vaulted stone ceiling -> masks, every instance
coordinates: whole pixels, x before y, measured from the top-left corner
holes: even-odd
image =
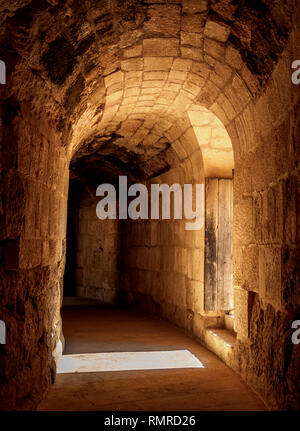
[[[35,116],[50,119],[56,132],[61,135],[68,149],[74,175],[97,175],[100,166],[104,177],[113,169],[120,174],[130,171],[133,179],[142,179],[158,175],[191,155],[198,145],[201,132],[195,133],[188,111],[206,108],[218,117],[231,133],[235,117],[241,112],[253,95],[257,95],[270,75],[285,44],[289,33],[295,2],[228,0],[174,0],[157,2],[128,0],[68,1],[23,1],[2,1],[0,8],[2,18],[0,40],[1,50],[0,55],[7,63],[9,78],[7,105],[14,116],[18,110],[31,110]],[[233,158],[227,143],[219,143],[203,162],[209,176],[220,172],[212,164],[220,157],[228,168],[225,176],[232,170]],[[243,136],[244,141],[256,138],[252,136]],[[243,123],[237,132],[243,135]],[[249,117],[252,113],[244,112]],[[203,143],[203,148],[210,143]]]
[[[72,175],[88,182],[92,176],[99,180],[131,170],[132,180],[154,176],[172,167],[164,176],[171,182],[203,182],[203,177],[230,176],[234,151],[235,170],[234,193],[234,280],[238,338],[234,355],[238,371],[273,408],[299,408],[299,354],[290,342],[291,322],[299,316],[297,208],[297,183],[299,156],[299,92],[291,80],[291,63],[299,54],[299,0],[250,0],[88,1],[2,0],[0,6],[0,58],[7,64],[7,85],[0,85],[1,181],[0,219],[1,259],[1,318],[10,326],[12,343],[8,343],[1,356],[4,374],[0,387],[1,406],[33,408],[54,377],[55,369],[52,352],[56,349],[61,331],[60,312],[66,241],[65,237],[69,176],[66,168],[71,163]],[[131,234],[148,250],[139,254],[151,270],[156,268],[156,255],[164,254],[167,270],[182,267],[178,280],[186,289],[177,290],[173,275],[162,285],[159,270],[148,281],[148,287],[162,296],[164,287],[182,303],[182,291],[192,304],[195,284],[186,283],[186,271],[194,281],[202,252],[203,236],[175,229],[157,227],[154,222],[148,231],[142,225]],[[185,314],[178,313],[176,319],[194,324],[202,338],[202,324],[189,318],[191,314],[189,308]],[[174,252],[177,246],[190,249],[187,254]],[[149,251],[147,236],[158,253]],[[143,274],[138,281],[144,289],[145,279]],[[96,195],[90,187],[93,202]]]

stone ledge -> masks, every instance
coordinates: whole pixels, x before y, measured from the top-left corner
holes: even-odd
[[[229,331],[234,332],[234,328],[235,316],[233,315],[227,314],[226,313],[224,317],[224,321],[225,329],[227,329]]]
[[[220,358],[229,366],[233,369],[233,349],[235,345],[236,341],[236,337],[235,333],[226,329],[219,329],[207,327],[204,332],[202,341],[206,347],[214,353]]]

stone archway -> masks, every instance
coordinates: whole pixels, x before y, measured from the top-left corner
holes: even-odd
[[[214,113],[225,126],[233,146],[235,167],[234,188],[234,276],[237,342],[230,363],[264,398],[271,408],[297,407],[298,356],[289,339],[290,322],[296,317],[299,304],[298,288],[295,279],[298,252],[296,226],[297,179],[299,174],[297,143],[299,99],[290,77],[290,64],[297,57],[299,42],[299,9],[292,2],[283,9],[280,3],[208,2],[183,1],[176,3],[105,2],[98,4],[71,2],[26,2],[4,3],[0,7],[4,25],[1,34],[1,60],[6,63],[7,85],[1,87],[1,138],[3,166],[2,170],[1,245],[2,252],[1,281],[1,317],[8,327],[7,338],[10,342],[2,356],[4,368],[1,390],[7,408],[29,408],[35,406],[56,373],[52,354],[60,335],[60,306],[64,266],[69,162],[76,153],[78,157],[89,155],[101,145],[103,136],[120,142],[128,136],[135,151],[148,149],[164,135],[184,162],[183,178],[191,178],[186,150],[191,157],[198,144],[193,140],[188,113],[191,105],[197,104]],[[194,178],[203,179],[202,160],[198,161]],[[166,142],[160,142],[160,150]]]

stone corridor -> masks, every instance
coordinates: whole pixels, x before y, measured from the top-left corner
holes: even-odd
[[[300,323],[299,242],[300,201],[299,183],[300,135],[300,95],[298,61],[300,69],[300,3],[294,0],[0,0],[0,400],[0,410],[35,410],[37,406],[79,408],[155,408],[244,409],[300,410],[300,345],[296,330]],[[57,373],[64,337],[67,349],[78,349],[83,341],[71,308],[61,308],[65,296],[99,301],[105,306],[130,308],[133,314],[115,310],[116,314],[82,315],[83,324],[109,325],[117,332],[88,332],[85,346],[128,346],[130,333],[134,343],[148,345],[147,333],[156,339],[154,345],[183,345],[192,350],[206,366],[195,370],[123,372],[64,375]],[[119,209],[126,195],[129,205],[137,203],[118,186],[125,176],[129,188],[138,184],[148,190],[168,186],[172,217],[128,217],[127,210],[115,219],[100,220],[96,212],[101,198],[98,187],[106,183],[115,188]],[[181,190],[190,185],[191,204],[197,205],[196,186],[203,186],[202,223],[199,229],[186,229],[186,223],[194,221],[179,218],[173,185]]]
[[[78,300],[78,305],[65,306],[62,310],[63,326],[66,342],[64,355],[84,353],[113,352],[117,351],[124,352],[188,350],[198,357],[204,368],[133,371],[96,372],[58,374],[55,382],[38,408],[40,410],[151,410],[263,410],[267,409],[263,403],[240,378],[218,358],[181,330],[158,317],[141,312],[94,304],[85,304]]]

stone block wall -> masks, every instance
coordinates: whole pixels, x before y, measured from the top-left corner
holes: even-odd
[[[204,258],[204,225],[201,230],[185,230],[186,219],[178,220],[174,219],[171,210],[171,220],[130,220],[121,223],[121,263],[120,288],[124,300],[132,306],[138,306],[150,311],[160,314],[179,326],[184,328],[191,332],[193,328],[193,314],[203,312]],[[201,153],[199,158],[196,151],[191,160],[198,160],[198,165],[192,169],[193,163],[187,160],[177,168],[169,171],[151,181],[147,185],[150,191],[151,184],[181,184],[182,188],[184,183],[203,183],[203,170],[201,170]]]
[[[77,241],[76,264],[76,290],[78,296],[100,300],[105,303],[114,303],[118,301],[119,281],[119,270],[118,266],[120,237],[119,232],[119,220],[99,220],[96,215],[96,196],[94,204],[87,206],[83,205],[78,208],[77,213]]]
[[[253,106],[245,117],[252,111],[253,134],[248,132],[244,139],[245,145],[235,152],[234,205],[234,272],[237,343],[235,347],[236,369],[245,377],[249,384],[259,392],[270,408],[299,408],[300,404],[299,392],[300,379],[299,346],[291,343],[292,321],[299,319],[300,314],[299,267],[299,153],[300,131],[299,126],[300,94],[299,89],[291,82],[291,62],[300,55],[299,18],[284,53],[278,63],[268,84],[262,95],[254,101]],[[236,122],[236,133],[242,133]]]
[[[0,346],[0,409],[34,409],[42,394],[55,378],[56,367],[53,354],[61,334],[60,308],[65,255],[65,239],[68,185],[69,176],[67,166],[66,148],[62,145],[59,136],[55,135],[55,123],[49,124],[43,116],[38,126],[34,120],[30,102],[22,104],[7,98],[4,92],[0,101],[1,118],[0,123],[1,172],[0,237],[0,317],[5,322],[7,331],[6,344]],[[28,73],[28,89],[31,77]]]
[[[7,344],[0,348],[0,388],[1,408],[33,408],[55,375],[55,366],[52,354],[60,335],[60,302],[64,264],[68,177],[67,166],[77,150],[78,160],[102,151],[120,168],[120,148],[149,155],[163,136],[175,151],[180,162],[190,167],[181,171],[178,182],[201,181],[211,170],[210,162],[216,158],[213,142],[207,147],[188,113],[193,105],[205,116],[204,108],[217,115],[228,131],[234,150],[234,272],[237,342],[234,350],[235,367],[271,408],[299,408],[299,346],[291,343],[291,322],[299,318],[300,307],[299,300],[299,88],[291,83],[291,63],[300,57],[300,9],[297,2],[252,2],[220,0],[216,2],[181,0],[175,2],[131,1],[58,3],[2,0],[0,8],[3,25],[1,31],[1,58],[7,65],[7,85],[0,87],[1,113],[0,252],[0,319],[7,323]],[[132,244],[137,226],[151,232],[150,222],[132,223],[132,235],[126,235],[130,260],[122,270],[125,275],[124,285],[140,295],[145,284],[156,292],[149,295],[162,302],[162,315],[170,313],[173,320],[185,327],[192,309],[190,291],[194,292],[194,311],[197,307],[198,268],[193,266],[202,247],[189,248],[199,240],[184,231],[180,223],[156,223],[159,239],[145,242],[144,233]],[[147,157],[133,166],[135,171],[151,172]],[[222,171],[224,163],[232,165],[225,146],[217,171]],[[194,312],[194,327],[201,331],[203,321]],[[166,299],[159,293],[160,278],[164,280]],[[192,156],[199,154],[199,144],[202,150],[198,162],[192,163]],[[170,170],[165,178],[172,183],[174,170]],[[134,131],[127,127],[132,122],[141,126]],[[138,247],[139,254],[129,253],[132,247]]]

